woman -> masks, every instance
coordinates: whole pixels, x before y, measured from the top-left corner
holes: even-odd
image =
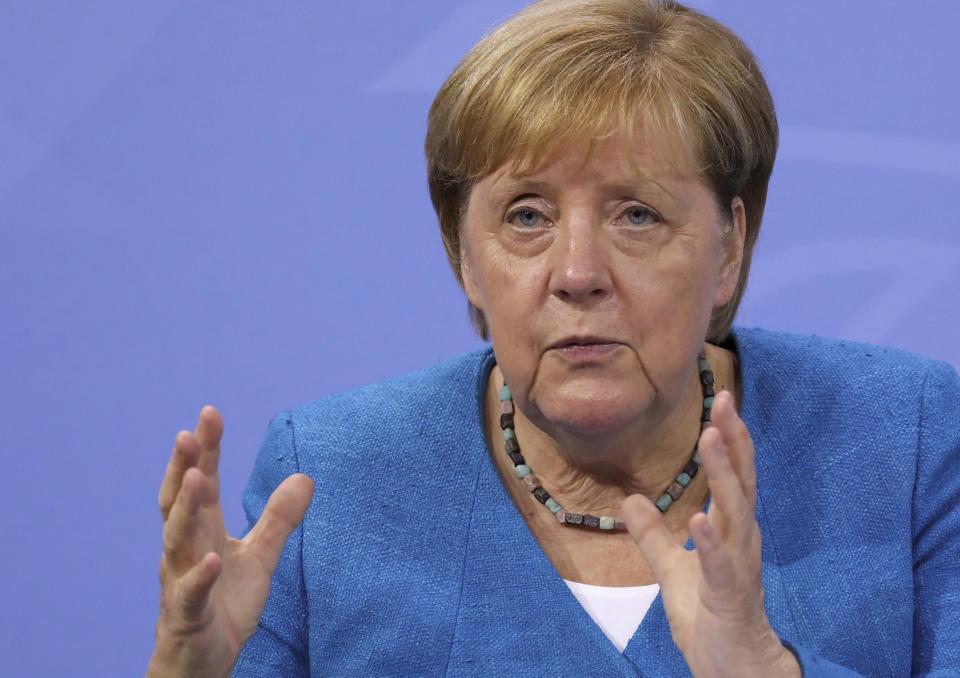
[[[958,571],[960,484],[949,468],[960,460],[960,379],[948,368],[886,350],[730,328],[745,283],[776,149],[776,121],[767,88],[750,52],[727,29],[678,5],[631,0],[547,0],[514,17],[477,45],[443,85],[431,110],[426,145],[431,192],[451,265],[466,293],[475,325],[493,347],[385,384],[330,397],[275,418],[244,500],[254,528],[241,542],[227,538],[220,515],[216,472],[222,423],[215,409],[204,408],[195,433],[179,433],[159,498],[164,517],[163,604],[149,675],[290,675],[611,675],[780,676],[925,674],[960,666]],[[632,602],[625,615],[596,595]]]

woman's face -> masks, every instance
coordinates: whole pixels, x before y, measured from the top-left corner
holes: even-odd
[[[478,181],[472,190],[463,228],[463,278],[469,300],[485,314],[498,364],[522,411],[548,433],[553,426],[575,435],[610,434],[634,425],[656,425],[676,406],[689,382],[714,308],[728,302],[735,289],[742,253],[744,214],[739,198],[727,211],[719,210],[713,193],[695,172],[681,169],[692,162],[673,163],[658,147],[635,144],[633,159],[627,156],[616,134],[588,149],[585,145],[563,149],[527,175],[512,175],[508,166]]]

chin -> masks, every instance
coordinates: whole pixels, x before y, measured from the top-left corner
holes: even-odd
[[[538,398],[536,405],[543,416],[554,426],[560,427],[571,434],[581,436],[604,436],[618,433],[641,418],[650,406],[649,398],[642,397],[634,392],[630,393],[599,384],[597,389],[587,389],[582,384],[570,389],[560,389],[542,399]]]

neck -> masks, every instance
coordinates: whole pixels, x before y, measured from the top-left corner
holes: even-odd
[[[588,436],[551,427],[548,422],[532,421],[518,409],[515,415],[515,430],[525,458],[545,488],[562,505],[578,512],[617,516],[621,514],[620,505],[627,496],[640,493],[655,502],[688,462],[699,438],[703,395],[698,375],[695,368],[678,403],[669,412],[649,412],[632,426],[614,432]],[[717,378],[717,391],[725,387],[735,393],[735,364],[733,354],[710,345],[706,351]],[[496,367],[489,378],[487,397],[487,413],[499,413],[498,391],[504,380]],[[501,448],[495,414],[491,436],[495,460],[512,476],[512,466]],[[689,501],[705,502],[707,492],[706,483],[701,481],[689,493]]]

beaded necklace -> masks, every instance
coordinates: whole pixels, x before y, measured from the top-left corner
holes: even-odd
[[[561,524],[604,530],[626,530],[626,524],[622,518],[615,519],[609,516],[597,516],[568,512],[556,502],[542,486],[522,455],[514,428],[514,405],[509,387],[505,383],[499,393],[501,408],[500,422],[506,452],[513,464],[516,475],[539,502],[550,510]],[[701,463],[700,451],[695,447],[691,458],[680,474],[655,503],[661,513],[667,510],[683,493],[697,474]],[[698,358],[698,370],[702,388],[703,400],[701,422],[701,432],[710,426],[710,412],[714,399],[714,375],[702,350]]]

